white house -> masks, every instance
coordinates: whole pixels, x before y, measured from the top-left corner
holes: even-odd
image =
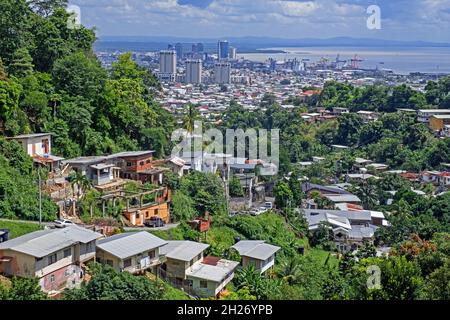
[[[275,255],[281,248],[277,246],[270,245],[261,240],[243,240],[238,242],[231,247],[238,251],[241,256],[242,260],[242,265],[245,269],[252,264],[255,268],[255,269],[263,273],[269,269],[274,266],[275,260]]]

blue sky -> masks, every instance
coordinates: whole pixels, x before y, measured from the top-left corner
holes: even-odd
[[[82,23],[90,27],[96,26],[99,35],[142,36],[166,36],[199,37],[264,36],[288,38],[325,38],[341,36],[363,37],[402,40],[418,40],[442,42],[450,42],[450,0],[71,0],[69,3],[80,6]],[[380,6],[382,22],[380,30],[369,30],[365,24],[369,15],[366,12],[367,7],[374,4]]]

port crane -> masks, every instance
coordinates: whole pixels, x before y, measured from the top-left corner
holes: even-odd
[[[349,61],[351,61],[351,68],[354,69],[359,69],[360,67],[360,62],[365,61],[361,59],[360,59],[356,53],[353,58]]]

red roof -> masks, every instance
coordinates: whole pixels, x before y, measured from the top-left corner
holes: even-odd
[[[347,210],[352,211],[362,211],[365,209],[362,206],[354,204],[348,203],[347,204]]]
[[[321,92],[321,90],[307,90],[303,92],[303,94],[309,96],[315,94],[320,94]]]
[[[418,178],[418,174],[414,173],[407,172],[405,173],[401,173],[400,176],[407,179],[416,179]]]

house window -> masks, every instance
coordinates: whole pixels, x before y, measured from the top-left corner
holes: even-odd
[[[142,167],[144,165],[144,161],[141,161],[140,164]]]
[[[66,269],[64,273],[65,277],[68,277],[70,274],[70,270],[68,269]]]
[[[131,266],[131,258],[124,260],[124,268],[127,268]]]
[[[208,284],[206,280],[200,280],[200,288],[203,288],[204,289],[208,287]]]
[[[70,256],[71,254],[71,248],[68,248],[64,250],[64,252],[63,257],[65,258]]]
[[[156,255],[155,252],[156,251],[150,251],[149,250],[148,255],[150,259],[154,259]]]
[[[55,275],[51,275],[50,278],[50,282],[53,283],[55,282]]]
[[[57,255],[56,253],[51,255],[48,258],[48,265],[54,264],[57,260]]]
[[[127,166],[129,167],[133,165],[132,164],[131,162],[127,162]]]
[[[151,163],[151,160],[146,160],[146,163],[149,164]]]
[[[112,260],[108,260],[107,258],[106,263],[106,264],[112,267],[113,267],[113,261]]]

